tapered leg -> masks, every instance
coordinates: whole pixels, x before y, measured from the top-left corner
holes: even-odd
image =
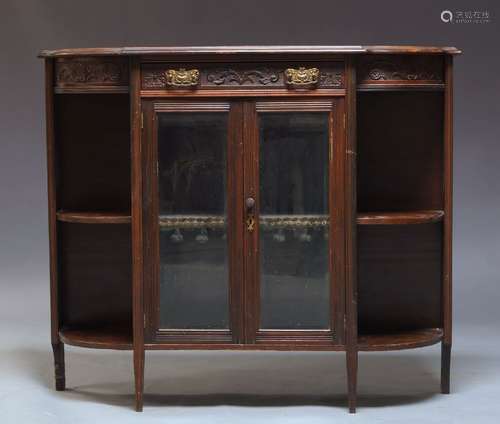
[[[64,343],[53,343],[52,346],[54,358],[55,374],[55,387],[57,391],[65,391],[65,366],[64,347]]]
[[[451,344],[442,343],[441,362],[441,392],[444,394],[450,394],[450,377],[451,355]]]
[[[346,353],[347,367],[348,391],[348,401],[349,413],[356,413],[357,393],[357,378],[358,358],[358,354],[357,350],[353,349],[347,349]]]
[[[144,377],[144,370],[145,354],[144,349],[138,349],[134,351],[134,363],[135,385],[135,408],[137,412],[142,412],[143,408],[143,399]]]

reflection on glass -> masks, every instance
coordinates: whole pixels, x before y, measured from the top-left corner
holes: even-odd
[[[283,112],[277,113],[263,113],[259,115],[260,147],[260,268],[261,306],[260,327],[264,329],[329,329],[330,302],[328,230],[329,226],[328,210],[328,156],[329,128],[328,113],[318,112]]]
[[[189,113],[160,113],[158,120],[158,156],[160,227],[160,327],[166,329],[225,329],[229,327],[228,300],[228,286],[227,241],[225,225],[226,205],[226,169],[227,113],[203,113],[193,112]]]

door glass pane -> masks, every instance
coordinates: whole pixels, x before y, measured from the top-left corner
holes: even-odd
[[[330,283],[329,268],[328,161],[329,121],[327,112],[279,112],[259,114],[260,158],[260,215],[259,219],[260,243],[260,286],[261,294],[260,327],[264,329],[328,329],[330,325]]]
[[[196,112],[184,113],[158,113],[158,152],[160,255],[160,329],[225,329],[229,327],[228,298],[228,255],[226,229],[226,157],[228,113],[214,113]]]

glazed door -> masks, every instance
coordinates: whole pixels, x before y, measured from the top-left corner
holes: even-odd
[[[247,315],[246,340],[250,343],[332,344],[341,340],[343,319],[342,294],[344,270],[343,163],[344,153],[343,120],[343,100],[302,100],[251,102],[246,104],[245,115],[249,131],[245,143],[245,204],[246,222],[245,229],[246,257],[245,269],[247,292]]]
[[[143,137],[145,172],[144,191],[146,338],[147,342],[181,344],[212,343],[220,344],[239,343],[329,345],[342,342],[344,257],[344,162],[343,99],[287,100],[281,101],[252,101],[248,100],[218,101],[143,101],[145,121]]]
[[[146,170],[145,201],[146,239],[152,242],[146,245],[146,312],[149,317],[145,337],[152,342],[185,343],[239,343],[242,337],[242,323],[239,279],[242,256],[242,237],[243,223],[235,218],[239,211],[235,201],[237,194],[241,199],[242,183],[237,171],[242,169],[242,125],[241,104],[221,101],[144,101],[143,106],[146,118],[144,141]]]

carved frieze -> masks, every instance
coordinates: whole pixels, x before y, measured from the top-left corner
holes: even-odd
[[[406,55],[402,56],[390,55],[367,55],[360,58],[358,66],[358,84],[387,84],[392,82],[401,83],[443,83],[443,58],[440,56],[422,56],[416,55],[412,56]]]
[[[128,62],[125,58],[99,57],[80,57],[76,58],[61,58],[56,60],[55,77],[55,82],[57,87],[77,86],[124,86],[128,85]]]
[[[221,65],[204,65],[197,64],[196,67],[200,71],[199,82],[196,87],[198,89],[212,89],[229,87],[234,88],[238,87],[245,88],[284,88],[288,87],[287,78],[285,74],[291,64],[279,64],[266,66],[252,65],[227,66]],[[320,66],[316,65],[319,70],[319,76],[315,88],[344,88],[344,74],[343,70],[344,66],[342,62],[334,62]],[[168,65],[163,65],[147,64],[142,67],[142,88],[148,90],[158,90],[167,89],[168,85],[165,74],[165,70],[170,68]]]

